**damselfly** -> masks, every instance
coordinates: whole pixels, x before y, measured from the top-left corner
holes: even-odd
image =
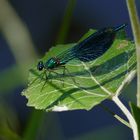
[[[110,27],[101,29],[96,32],[92,34],[84,40],[77,44],[71,48],[59,54],[58,55],[51,58],[45,62],[42,61],[38,62],[37,69],[40,71],[44,69],[45,71],[49,71],[49,72],[53,71],[58,68],[63,67],[65,72],[65,64],[74,59],[77,59],[83,62],[88,62],[96,59],[105,53],[111,46],[114,40],[115,36],[117,32],[118,31],[122,29],[126,26],[126,24],[122,24],[122,25],[115,27]],[[47,78],[47,73],[46,76]]]

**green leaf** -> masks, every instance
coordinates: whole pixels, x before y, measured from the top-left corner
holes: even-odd
[[[16,112],[12,109],[12,107],[6,104],[1,100],[0,103],[0,140],[2,139],[3,140],[3,139],[6,140],[21,140],[20,136],[18,134],[19,127],[19,123]]]
[[[50,77],[49,75],[49,80],[42,78],[41,73],[36,68],[36,67],[30,70],[29,79],[29,83],[28,88],[23,91],[23,95],[28,99],[27,105],[34,107],[37,109],[42,109],[48,111],[59,111],[80,109],[84,109],[88,110],[100,103],[104,100],[110,98],[115,94],[120,94],[121,90],[123,89],[125,85],[131,81],[135,74],[136,65],[135,48],[134,43],[130,41],[125,39],[125,36],[123,32],[118,32],[115,40],[111,47],[105,54],[93,61],[86,63],[74,60],[66,64],[66,67],[70,73],[66,72],[63,76],[63,69],[53,70],[60,74],[51,73]],[[65,45],[57,45],[56,47],[52,47],[42,60],[45,62],[50,58],[55,56],[67,49],[72,47],[76,44],[67,44]],[[82,40],[88,36],[96,30],[91,30],[85,34]],[[44,88],[42,88],[45,82],[46,81]]]
[[[135,120],[137,123],[139,135],[139,140],[140,138],[140,108],[136,106],[136,105],[131,102],[129,103],[131,110],[131,111],[135,119]]]

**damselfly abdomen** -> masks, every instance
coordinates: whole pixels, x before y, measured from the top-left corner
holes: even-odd
[[[60,67],[65,66],[65,64],[74,59],[77,59],[84,62],[88,62],[96,59],[105,53],[111,46],[114,40],[115,36],[117,32],[118,31],[122,29],[126,26],[126,24],[122,24],[122,25],[115,27],[104,28],[99,30],[96,32],[92,34],[87,38],[71,48],[61,53],[56,56],[53,57],[48,60],[45,61],[47,62],[40,61],[37,66],[37,69],[40,71],[44,69],[48,70],[52,70],[57,68]]]

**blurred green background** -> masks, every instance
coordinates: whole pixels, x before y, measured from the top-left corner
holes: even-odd
[[[38,1],[32,0],[0,0],[0,140],[22,140],[20,139],[29,140],[100,140],[104,139],[113,140],[131,140],[133,139],[131,130],[116,120],[99,106],[89,111],[80,110],[76,111],[56,113],[47,113],[30,108],[26,106],[27,100],[21,94],[22,90],[27,87],[28,71],[33,65],[37,64],[37,60],[42,57],[49,48],[54,45],[75,42],[85,33],[91,28],[98,29],[109,26],[115,26],[126,22],[128,25],[126,32],[129,38],[133,40],[126,4],[124,0],[119,0],[115,1],[109,0],[105,1],[93,0],[95,1],[87,0],[63,0],[59,1],[53,0],[42,0]],[[136,84],[136,79],[134,79],[132,83],[124,90],[121,99],[126,105],[129,100],[135,102]],[[115,105],[110,101],[106,101],[102,103],[109,107],[115,112],[119,113],[123,117],[123,115]],[[136,1],[137,3],[138,13],[140,13],[140,2]]]

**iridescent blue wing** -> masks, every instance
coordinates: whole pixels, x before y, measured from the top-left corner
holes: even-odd
[[[100,30],[95,33],[94,33],[88,37],[84,40],[73,47],[65,51],[57,56],[58,59],[60,60],[61,64],[65,64],[69,61],[75,58],[85,62],[91,61],[99,57],[105,53],[111,46],[113,42],[117,31],[118,31],[126,26],[127,25],[123,24],[121,26],[110,28],[105,28]]]
[[[74,47],[73,46],[73,50],[72,50],[76,56],[75,57],[82,61],[86,62],[91,61],[99,57],[105,53],[110,47],[113,42],[115,35],[115,31],[114,33],[112,29],[109,30],[111,31],[108,31],[109,28],[100,30],[97,32],[93,34],[88,38],[80,43]]]
[[[104,28],[91,35],[86,39],[79,43],[78,45],[74,46],[72,50],[73,54],[75,54],[75,57],[82,61],[86,62],[91,61],[99,57],[105,53],[111,46],[114,40],[115,36],[117,32],[118,31],[124,28],[125,26],[126,28],[126,24],[122,24],[122,25],[116,27],[108,28]]]

